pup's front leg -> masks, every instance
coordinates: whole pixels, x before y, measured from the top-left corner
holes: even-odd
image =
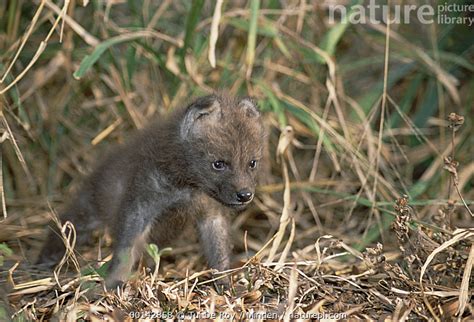
[[[112,290],[126,281],[131,273],[133,266],[139,259],[145,248],[147,236],[150,225],[141,224],[127,229],[123,229],[120,233],[116,235],[116,242],[114,248],[113,257],[106,278],[106,285],[107,289]]]
[[[122,206],[122,215],[117,218],[114,234],[114,245],[113,256],[106,278],[106,286],[109,290],[114,289],[128,279],[134,265],[139,259],[145,248],[148,234],[153,222],[153,217],[157,212],[160,213],[157,205],[159,198],[144,200],[140,198],[136,198],[127,205]]]
[[[229,232],[229,224],[227,219],[222,213],[212,213],[198,219],[198,227],[200,239],[204,254],[210,267],[222,271],[230,268],[230,260],[231,246]]]

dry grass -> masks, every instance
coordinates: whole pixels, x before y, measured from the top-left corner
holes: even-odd
[[[115,319],[183,314],[227,318],[264,318],[252,312],[266,312],[268,318],[289,320],[304,312],[306,318],[332,313],[337,317],[404,319],[472,319],[474,239],[472,207],[474,200],[473,179],[474,175],[472,65],[474,47],[467,26],[380,25],[329,26],[325,4],[314,5],[304,1],[289,1],[283,8],[277,1],[193,1],[153,1],[90,3],[83,7],[75,1],[53,2],[49,0],[28,3],[13,0],[0,8],[0,63],[0,115],[2,119],[2,200],[4,220],[0,224],[0,319],[30,320],[35,319]],[[109,294],[102,290],[101,266],[110,259],[110,238],[97,235],[97,247],[70,251],[53,274],[33,266],[47,223],[109,144],[123,142],[135,128],[200,94],[224,87],[235,94],[247,93],[258,98],[268,129],[268,158],[255,207],[233,218],[235,268],[222,275],[232,275],[232,288],[218,292],[194,242],[183,240],[170,253],[159,255],[160,267],[157,273],[142,266],[121,291]],[[65,227],[65,239],[74,242],[74,228]]]

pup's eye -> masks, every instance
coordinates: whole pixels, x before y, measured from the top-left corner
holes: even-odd
[[[226,167],[226,163],[224,161],[218,160],[219,161],[214,161],[212,164],[213,169],[220,171],[224,170]]]
[[[249,163],[249,168],[254,169],[255,169],[257,165],[257,161],[255,160],[251,160]]]

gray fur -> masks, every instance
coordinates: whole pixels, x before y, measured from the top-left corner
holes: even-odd
[[[103,160],[86,180],[75,197],[60,217],[61,222],[70,221],[75,225],[78,236],[78,244],[83,244],[90,240],[91,232],[97,228],[108,227],[114,239],[114,254],[106,280],[107,288],[113,288],[127,279],[135,263],[141,254],[147,242],[156,242],[161,248],[181,233],[186,225],[193,224],[197,229],[205,256],[210,266],[220,270],[230,268],[230,246],[228,214],[245,209],[252,199],[242,201],[236,194],[243,191],[254,194],[257,169],[250,167],[250,160],[261,160],[264,133],[259,113],[253,101],[248,98],[239,99],[225,95],[211,95],[199,99],[185,108],[177,109],[165,119],[152,123],[127,144],[116,148]],[[64,252],[63,242],[57,237],[57,231],[52,230],[49,234],[38,260],[39,263],[56,263]],[[213,168],[213,161],[225,161],[226,167],[223,171]]]

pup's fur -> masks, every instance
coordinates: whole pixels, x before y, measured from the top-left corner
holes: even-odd
[[[210,267],[222,270],[229,268],[230,260],[230,239],[228,232],[227,213],[245,208],[252,200],[256,182],[256,162],[261,159],[264,132],[259,113],[253,101],[248,98],[236,98],[221,94],[200,98],[185,108],[178,109],[163,120],[157,121],[138,133],[136,137],[127,144],[113,150],[87,179],[76,196],[60,217],[61,222],[69,221],[74,224],[77,232],[77,244],[83,244],[91,238],[91,232],[97,227],[109,227],[114,238],[113,257],[106,280],[107,288],[114,288],[128,278],[134,264],[142,252],[145,243],[150,241],[162,246],[168,241],[179,236],[185,224],[190,223],[196,225],[204,253]],[[51,231],[38,259],[39,263],[56,263],[64,252],[64,246],[56,231]],[[215,161],[224,161],[216,165]]]

